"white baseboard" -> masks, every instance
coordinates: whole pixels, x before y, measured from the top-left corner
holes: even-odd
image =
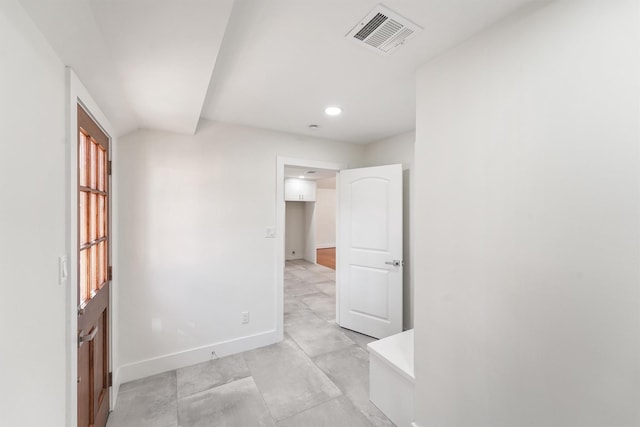
[[[316,249],[322,249],[335,248],[336,246],[336,244],[334,243],[328,243],[326,244],[320,244],[316,245]]]
[[[277,342],[277,335],[275,330],[270,331],[204,346],[188,350],[124,365],[117,370],[118,384],[124,383],[199,363],[211,360],[212,351],[214,351],[218,357],[222,357],[269,345]]]

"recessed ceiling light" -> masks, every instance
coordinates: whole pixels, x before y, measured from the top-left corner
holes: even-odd
[[[343,110],[341,107],[337,106],[329,106],[325,108],[325,113],[328,115],[332,116],[336,116],[341,114]]]
[[[302,176],[297,177],[300,179],[304,179],[306,177]]]

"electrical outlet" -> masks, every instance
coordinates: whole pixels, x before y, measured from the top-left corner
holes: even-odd
[[[242,324],[248,324],[249,322],[249,312],[247,311],[245,311],[241,313],[242,317]]]

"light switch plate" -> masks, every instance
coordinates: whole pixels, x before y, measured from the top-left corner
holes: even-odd
[[[58,257],[58,269],[59,275],[58,280],[59,278],[58,284],[61,285],[67,281],[68,277],[68,264],[67,257],[68,256],[64,255]]]
[[[276,236],[276,228],[273,226],[269,226],[267,227],[266,228],[266,233],[265,237],[268,238],[275,238]]]

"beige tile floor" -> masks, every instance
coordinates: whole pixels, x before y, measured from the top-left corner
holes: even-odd
[[[172,371],[122,385],[116,407],[109,417],[108,427],[193,427],[216,426],[232,427],[274,426],[283,427],[311,426],[325,427],[394,426],[368,399],[368,357],[366,346],[372,338],[341,328],[335,324],[335,272],[329,268],[298,260],[286,262],[284,311],[285,339],[278,344]]]

